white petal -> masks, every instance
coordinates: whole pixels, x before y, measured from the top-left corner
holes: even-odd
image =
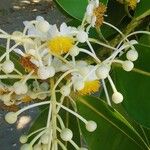
[[[45,19],[41,16],[37,16],[36,19],[38,21],[44,21]]]

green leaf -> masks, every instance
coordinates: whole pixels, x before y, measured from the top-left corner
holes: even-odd
[[[143,14],[144,14],[144,13],[149,11],[150,14],[149,0],[141,0],[137,5],[135,12],[134,18],[135,17],[137,17]]]
[[[71,16],[79,20],[83,20],[82,19],[86,10],[87,4],[88,4],[88,0],[56,0],[56,1],[63,9],[65,11]]]
[[[135,63],[135,67],[132,72],[125,72],[122,68],[118,67],[115,68],[113,73],[115,84],[118,90],[122,93],[124,97],[123,106],[127,112],[130,116],[131,117],[139,123],[146,127],[150,128],[150,114],[149,116],[150,100],[149,102],[150,94],[149,90],[150,88],[150,69],[149,64],[150,53],[150,49],[148,45],[150,40],[148,36],[143,36],[141,40],[138,42],[140,43],[136,48],[139,54],[139,58],[138,59]]]
[[[88,4],[88,0],[56,0],[57,3],[61,6],[63,10],[67,12],[68,14],[74,18],[79,19],[77,20],[82,20],[86,10],[86,8]],[[101,0],[100,2],[106,5],[108,1],[109,0]]]
[[[102,100],[95,97],[89,96],[85,96],[87,97],[79,97],[77,101],[79,112],[82,115],[87,119],[96,121],[98,126],[96,131],[92,133],[89,133],[89,132],[85,130],[85,126],[81,126],[83,133],[83,134],[87,142],[89,150],[101,149],[110,150],[125,150],[127,149],[132,150],[130,149],[139,150],[146,150],[148,149],[145,143],[141,137],[136,131],[122,115],[111,107],[104,103]]]

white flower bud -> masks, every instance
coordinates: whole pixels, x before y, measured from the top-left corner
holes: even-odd
[[[31,91],[27,94],[29,95],[31,99],[35,99],[39,96],[34,92]]]
[[[60,90],[60,93],[64,96],[69,96],[70,92],[71,92],[70,87],[66,85],[67,86],[62,86]]]
[[[44,21],[40,21],[36,24],[36,28],[40,31],[45,33],[48,32],[49,28],[50,30],[50,25],[47,21],[43,20]]]
[[[127,60],[123,62],[122,66],[125,71],[131,71],[132,70],[134,66],[133,62]]]
[[[129,50],[126,54],[127,59],[131,61],[136,61],[138,58],[138,52],[135,50]]]
[[[84,81],[83,80],[79,80],[75,82],[74,85],[74,89],[78,91],[82,90],[84,87]]]
[[[70,49],[69,54],[74,57],[78,55],[80,51],[80,48],[76,46],[74,46],[74,47]]]
[[[20,150],[32,150],[32,148],[30,144],[25,144],[21,146]]]
[[[62,129],[62,130],[60,134],[61,139],[65,141],[70,141],[72,139],[73,135],[72,131],[70,129],[66,128]]]
[[[112,101],[117,104],[122,102],[123,100],[123,95],[119,92],[114,92],[112,96]]]
[[[14,124],[17,120],[17,114],[14,112],[8,112],[5,116],[5,121],[9,123],[10,124]]]
[[[33,148],[33,150],[42,150],[42,146],[40,144],[36,144]]]
[[[3,72],[7,74],[8,73],[10,73],[14,71],[14,63],[12,61],[8,60],[7,60],[2,64],[2,68]]]
[[[104,79],[109,75],[110,67],[110,66],[103,64],[97,68],[96,71],[96,76],[100,79]]]
[[[40,88],[45,91],[47,91],[49,88],[49,84],[46,82],[44,82],[40,84]]]
[[[86,42],[88,39],[88,34],[84,31],[79,31],[76,36],[77,40],[82,43]]]
[[[20,81],[16,82],[15,82],[13,86],[14,90],[14,91],[17,95],[26,94],[28,90],[28,86],[24,83],[23,83]]]
[[[40,93],[42,94],[38,94],[37,97],[38,99],[42,100],[46,99],[47,95],[46,93]]]
[[[42,138],[40,138],[42,143],[44,144],[48,144],[49,140],[49,136],[51,136],[47,133],[44,134],[40,137]]]
[[[20,143],[24,144],[25,143],[27,142],[28,138],[26,135],[22,135],[19,139]]]
[[[94,121],[88,121],[86,124],[86,129],[90,132],[92,132],[96,130],[97,126],[96,122]]]

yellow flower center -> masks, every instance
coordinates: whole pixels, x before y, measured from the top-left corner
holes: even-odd
[[[32,100],[29,96],[25,96],[22,98],[22,102],[27,103],[31,102]]]
[[[130,0],[129,2],[129,6],[130,6],[132,10],[134,10],[137,4],[137,0]]]
[[[61,55],[68,52],[73,46],[74,42],[74,39],[68,36],[58,36],[56,37],[55,37],[49,40],[48,43],[48,47],[51,52],[58,55]]]
[[[84,88],[78,92],[80,93],[78,94],[85,95],[94,93],[98,91],[100,87],[100,82],[97,80],[93,80],[95,81],[89,81],[85,82]]]

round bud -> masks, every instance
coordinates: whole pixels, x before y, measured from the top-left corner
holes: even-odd
[[[116,92],[114,93],[113,93],[112,97],[112,101],[117,104],[122,102],[123,100],[123,96],[120,92]]]
[[[34,92],[31,91],[27,94],[29,95],[31,99],[35,99],[39,96]]]
[[[69,96],[69,95],[71,91],[69,86],[62,86],[60,90],[60,93],[64,96]]]
[[[49,77],[53,77],[55,74],[55,68],[52,66],[48,66],[48,68],[47,68],[49,72]]]
[[[43,80],[48,79],[50,74],[49,72],[49,68],[48,70],[47,67],[42,66],[40,67],[39,68],[37,72],[38,77]]]
[[[30,144],[25,144],[21,146],[20,150],[31,150],[32,148]]]
[[[60,134],[61,139],[65,141],[70,141],[72,139],[73,135],[72,131],[70,129],[66,128],[62,129],[62,130]]]
[[[77,40],[82,43],[86,42],[88,39],[88,34],[84,31],[79,31],[76,36]]]
[[[26,94],[28,90],[28,86],[26,84],[19,81],[17,82],[15,82],[13,86],[14,90],[14,91],[17,95]]]
[[[70,49],[69,54],[74,57],[78,55],[80,51],[80,49],[76,46],[74,46],[74,47]]]
[[[127,59],[131,61],[136,61],[138,58],[138,52],[135,50],[129,50],[126,54]]]
[[[132,70],[134,66],[133,62],[127,60],[123,62],[122,66],[125,71],[131,71]]]
[[[86,148],[82,147],[77,150],[89,150]]]
[[[7,60],[2,64],[2,68],[3,72],[7,74],[8,73],[10,73],[14,71],[14,63],[12,61],[8,60]]]
[[[50,134],[46,133],[42,135],[41,138],[40,138],[42,143],[44,144],[48,144],[49,140],[49,135]]]
[[[110,66],[103,64],[97,68],[95,74],[96,72],[96,76],[100,79],[105,79],[108,75],[110,70]]]
[[[79,80],[75,82],[74,85],[74,89],[76,89],[78,91],[82,90],[84,87],[84,81],[83,80]]]
[[[38,94],[37,97],[38,99],[42,100],[46,99],[47,95],[46,93],[41,93],[43,94]]]
[[[19,139],[20,143],[24,144],[25,143],[26,143],[28,139],[26,135],[22,135]]]
[[[50,30],[50,25],[47,21],[43,20],[44,21],[39,21],[36,26],[36,28],[40,31],[45,33],[48,32],[49,28]]]
[[[96,130],[97,126],[96,122],[92,121],[88,121],[86,124],[86,129],[90,132],[92,132]]]
[[[46,82],[44,82],[40,84],[40,88],[45,91],[47,91],[49,88],[49,84]]]
[[[33,148],[33,150],[42,150],[42,146],[40,144],[36,144]]]
[[[17,120],[17,114],[14,112],[8,112],[5,116],[5,121],[10,124],[14,124]]]

